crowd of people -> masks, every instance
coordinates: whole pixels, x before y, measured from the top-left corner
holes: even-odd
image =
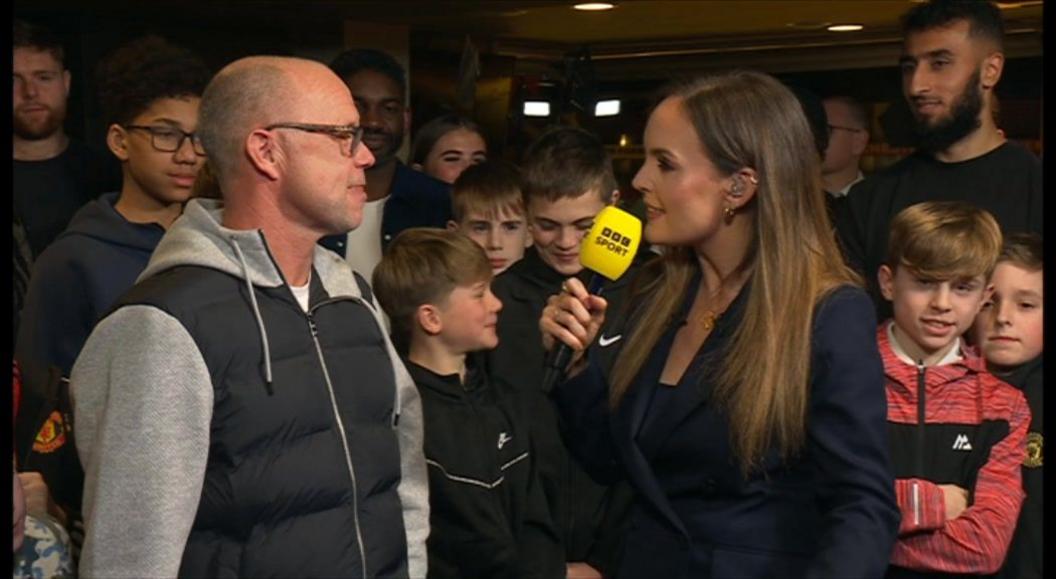
[[[902,85],[919,143],[912,155],[867,177],[858,166],[871,137],[865,106],[850,95],[813,96],[754,70],[712,74],[666,87],[644,126],[644,161],[633,180],[645,236],[626,274],[594,292],[579,249],[603,208],[624,204],[605,144],[583,127],[553,126],[537,137],[518,160],[496,158],[475,121],[453,113],[423,123],[413,137],[406,165],[398,155],[412,127],[406,72],[391,55],[375,49],[347,49],[329,63],[275,55],[242,57],[213,74],[193,51],[157,36],[139,38],[108,55],[96,71],[109,157],[66,135],[63,124],[71,83],[61,42],[46,28],[18,20],[14,25],[14,245],[13,484],[15,577],[360,577],[465,578],[1042,576],[1043,332],[1042,184],[1039,158],[1001,133],[993,114],[1004,61],[1001,11],[989,0],[929,0],[903,16]],[[555,385],[544,379],[546,353],[563,343],[573,354]]]

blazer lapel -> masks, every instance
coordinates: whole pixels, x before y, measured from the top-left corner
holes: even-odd
[[[691,415],[709,401],[714,383],[715,375],[721,364],[724,351],[731,341],[735,330],[739,325],[747,292],[743,288],[724,314],[718,319],[712,332],[704,342],[672,393],[666,397],[665,408],[655,410],[662,413],[662,419],[650,421],[644,431],[640,431],[644,416],[635,426],[635,440],[646,458],[651,460],[670,437],[684,422]],[[674,338],[674,329],[669,336],[665,336],[665,341],[657,345],[658,355],[651,358],[660,358],[655,365],[647,368],[650,372],[642,372],[640,376],[645,384],[655,385],[659,383],[659,377]],[[658,388],[670,388],[665,385]]]
[[[677,532],[689,536],[682,522],[670,504],[646,457],[642,452],[635,439],[635,434],[647,412],[651,391],[637,388],[627,394],[612,423],[613,435],[621,455],[625,470],[634,485],[643,498],[645,503],[660,513]]]

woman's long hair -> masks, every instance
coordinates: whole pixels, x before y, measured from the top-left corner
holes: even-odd
[[[820,181],[820,161],[807,120],[795,96],[778,81],[762,73],[739,71],[702,78],[675,88],[666,96],[679,98],[707,157],[726,176],[748,166],[758,174],[752,242],[742,267],[750,274],[743,317],[721,358],[712,399],[727,414],[731,430],[730,441],[745,477],[759,466],[765,453],[775,445],[786,460],[804,447],[809,390],[813,316],[818,301],[836,286],[860,281],[843,263],[828,217]],[[634,317],[639,321],[627,342],[636,345],[617,360],[613,372],[609,404],[617,406],[659,339],[672,322],[700,265],[691,247],[675,247],[643,271],[628,303],[644,303]],[[749,212],[735,218],[753,218]]]

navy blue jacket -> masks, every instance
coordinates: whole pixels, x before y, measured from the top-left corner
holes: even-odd
[[[618,577],[883,577],[900,521],[888,455],[883,370],[875,338],[873,306],[862,289],[841,288],[822,301],[816,313],[813,336],[789,337],[813,341],[806,447],[797,458],[783,462],[775,449],[765,454],[761,468],[744,480],[730,446],[728,420],[709,400],[717,359],[741,319],[747,292],[743,291],[719,321],[675,389],[658,383],[676,331],[684,322],[697,285],[693,283],[682,308],[614,412],[607,411],[608,372],[622,348],[634,347],[624,339],[630,329],[625,320],[609,320],[601,333],[607,346],[592,345],[588,369],[555,388],[554,395],[566,426],[566,440],[589,473],[602,480],[628,479],[637,490],[628,535]]]
[[[383,249],[399,232],[412,227],[432,227],[443,228],[452,217],[450,188],[447,184],[424,173],[410,168],[398,162],[391,186],[389,198],[384,207],[381,227],[382,245]],[[345,257],[347,234],[339,234],[322,238],[319,244]]]
[[[161,225],[130,223],[113,208],[120,194],[115,192],[106,194],[82,207],[73,217],[68,227],[35,261],[16,343],[16,357],[24,369],[45,374],[49,366],[55,366],[67,377],[83,345],[97,321],[135,281],[146,266],[152,253],[165,232]]]

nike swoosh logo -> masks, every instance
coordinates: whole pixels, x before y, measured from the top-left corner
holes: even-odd
[[[622,334],[621,334],[610,337],[607,337],[603,335],[600,336],[598,342],[600,347],[606,347],[618,341],[622,338]]]

